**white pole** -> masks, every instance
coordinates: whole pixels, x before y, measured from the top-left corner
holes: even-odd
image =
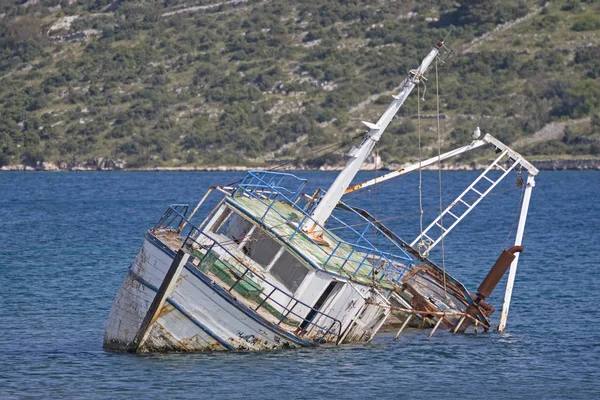
[[[520,253],[516,253],[515,258],[511,264],[506,288],[504,302],[499,324],[497,330],[499,332],[504,332],[506,328],[506,325],[514,283]],[[528,211],[532,189],[535,185],[535,180],[534,175],[529,174],[527,180],[518,226],[515,241],[515,245],[521,245]]]
[[[467,151],[472,150],[487,144],[487,142],[480,140],[476,140],[469,144],[469,145],[458,148],[443,154],[440,156],[436,156],[423,161],[420,163],[416,163],[389,173],[384,175],[348,188],[343,194],[348,194],[360,189],[371,186],[378,183],[409,173],[416,170],[430,165],[434,163],[448,159],[463,153]]]
[[[349,153],[350,158],[345,167],[339,174],[334,182],[315,208],[311,215],[312,220],[308,219],[302,228],[306,232],[310,232],[318,236],[321,230],[320,226],[324,225],[363,163],[367,158],[379,140],[381,136],[412,90],[420,81],[430,65],[437,55],[443,43],[439,42],[433,48],[426,57],[422,60],[421,64],[417,70],[412,70],[411,73],[404,83],[402,89],[398,95],[393,96],[394,99],[389,106],[376,123],[364,122],[370,129],[365,138],[358,149],[354,148]]]

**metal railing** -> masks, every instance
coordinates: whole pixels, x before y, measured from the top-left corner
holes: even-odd
[[[163,223],[155,225],[155,229],[173,229],[186,222],[187,228],[187,233],[181,247],[198,251],[202,249],[197,268],[201,270],[205,262],[220,262],[220,267],[226,269],[233,283],[229,284],[220,278],[219,285],[229,292],[235,290],[243,296],[236,288],[244,283],[260,291],[255,299],[246,298],[250,307],[250,302],[254,301],[257,305],[251,307],[256,312],[263,309],[280,320],[275,324],[279,327],[282,323],[292,326],[294,317],[298,327],[295,334],[300,337],[309,336],[315,328],[319,331],[311,335],[313,339],[317,337],[316,341],[321,342],[329,335],[334,335],[339,341],[342,326],[340,321],[316,309],[287,293],[254,272],[240,259],[217,241],[202,232],[187,220],[184,215],[173,207],[169,207],[160,221],[170,221],[167,225]],[[296,311],[299,306],[304,307],[305,311],[303,316]],[[285,305],[275,299],[275,297],[281,298],[283,296]],[[306,319],[307,315],[311,315],[311,319]]]
[[[346,265],[358,265],[350,275],[356,276],[364,266],[370,268],[366,278],[371,278],[374,274],[379,275],[376,280],[381,281],[385,278],[397,284],[414,259],[403,249],[392,242],[402,255],[382,251],[376,248],[366,236],[367,231],[371,226],[378,232],[385,236],[381,230],[359,214],[354,212],[367,227],[361,233],[332,214],[330,219],[340,224],[342,228],[346,229],[355,235],[356,239],[351,242],[341,239],[317,223],[308,212],[298,205],[297,201],[307,180],[300,179],[291,174],[265,171],[249,171],[231,197],[245,196],[256,199],[266,206],[266,210],[259,220],[270,229],[264,220],[272,211],[290,225],[296,227],[291,235],[285,237],[277,234],[276,230],[270,230],[281,240],[293,246],[292,241],[298,233],[303,234],[302,227],[311,222],[324,233],[332,244],[334,250],[329,252],[309,235],[303,236],[311,242],[327,257],[322,266],[313,262],[313,266],[320,269],[330,266],[337,269],[339,274]],[[303,216],[300,221],[292,221],[274,207],[277,201],[285,203]],[[296,187],[288,187],[282,184],[284,179],[292,182]],[[338,266],[333,265],[333,260],[338,260]]]
[[[271,200],[275,200],[279,197],[283,197],[291,202],[295,202],[301,194],[306,184],[306,179],[299,178],[292,174],[287,173],[264,171],[249,171],[243,179],[238,185],[236,190],[233,195],[235,196],[241,192],[248,193],[260,193],[261,197]]]

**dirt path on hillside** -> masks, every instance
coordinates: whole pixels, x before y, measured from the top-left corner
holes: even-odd
[[[564,134],[564,130],[567,125],[577,125],[591,122],[589,117],[580,119],[561,122],[553,122],[546,125],[543,128],[536,132],[531,136],[516,141],[510,146],[515,147],[522,147],[533,143],[563,138]]]
[[[458,54],[467,54],[472,52],[478,47],[482,44],[494,38],[500,34],[530,19],[539,14],[542,10],[551,4],[547,1],[543,6],[535,8],[524,16],[515,20],[507,22],[504,24],[496,26],[493,30],[482,35],[476,38],[464,47]]]
[[[186,13],[190,13],[200,11],[211,9],[219,7],[223,5],[235,5],[245,3],[249,0],[231,0],[228,1],[212,4],[200,6],[194,6],[168,12],[162,14],[161,17],[166,17],[178,14]]]

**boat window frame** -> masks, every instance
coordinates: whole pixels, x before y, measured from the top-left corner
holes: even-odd
[[[311,278],[311,272],[315,271],[314,267],[301,258],[295,255],[293,251],[275,237],[271,235],[257,223],[248,217],[240,210],[225,203],[223,211],[215,217],[214,222],[207,224],[205,231],[219,241],[230,241],[235,243],[235,248],[244,258],[248,260],[261,271],[268,274],[269,278],[277,282],[283,288],[293,295],[302,288],[306,280]],[[243,250],[248,243],[257,231],[266,236],[279,247],[269,262],[265,266],[256,260]],[[297,261],[299,265],[307,271],[293,292],[291,289],[294,285],[279,278],[272,273],[272,269],[286,252]],[[219,232],[231,217],[236,215],[252,225],[239,242],[233,238]]]

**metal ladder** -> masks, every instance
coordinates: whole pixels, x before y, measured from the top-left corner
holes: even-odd
[[[410,245],[413,247],[417,245],[426,247],[425,251],[421,253],[425,255],[432,249],[491,191],[522,161],[520,157],[515,159],[509,157],[510,165],[507,169],[500,165],[501,160],[510,152],[506,148],[482,173],[477,179],[476,179],[418,236],[413,241]],[[498,179],[494,180],[486,175],[495,167],[504,172]],[[447,215],[455,220],[447,229],[443,227],[441,222],[443,217]],[[474,187],[483,180],[486,180],[490,185],[486,190],[482,192]],[[463,198],[472,192],[476,194],[475,202],[469,203]],[[428,234],[436,225],[439,229],[440,233],[437,238],[433,238],[433,234]],[[461,214],[456,206],[460,203],[467,207]]]

